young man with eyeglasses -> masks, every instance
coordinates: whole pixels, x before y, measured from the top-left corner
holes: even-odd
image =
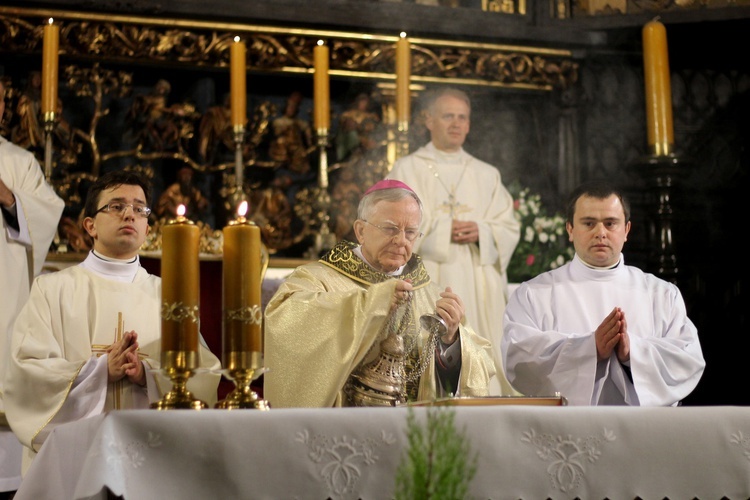
[[[148,233],[151,196],[150,184],[138,173],[119,170],[102,175],[90,188],[85,202],[83,226],[94,242],[92,250],[81,264],[58,272],[40,276],[34,282],[28,302],[21,311],[12,332],[9,362],[5,377],[5,398],[8,421],[20,441],[27,447],[24,459],[24,472],[52,429],[58,425],[90,417],[115,409],[147,408],[171,387],[166,378],[155,379],[153,369],[158,368],[160,359],[161,280],[140,267],[138,252]],[[209,370],[191,377],[187,388],[198,398],[212,406],[217,398],[219,360],[203,343],[199,350],[199,366]]]
[[[405,377],[410,380],[403,395],[407,401],[428,400],[451,394],[462,396],[487,396],[489,380],[495,374],[490,343],[474,333],[464,319],[464,305],[460,297],[449,288],[442,289],[432,282],[418,255],[413,253],[413,246],[420,236],[419,227],[422,215],[421,202],[412,189],[401,181],[379,181],[365,193],[360,202],[354,228],[358,243],[342,241],[318,261],[298,267],[279,288],[265,310],[265,363],[269,370],[265,375],[264,397],[275,407],[328,407],[351,406],[345,387],[352,374],[376,360],[380,352],[380,342],[397,327],[403,334],[407,358]],[[419,327],[419,319],[426,314],[436,314],[445,323],[445,332],[436,342],[433,355],[428,342],[429,332]],[[411,308],[409,319],[403,307]],[[426,351],[430,354],[420,359],[420,354]]]

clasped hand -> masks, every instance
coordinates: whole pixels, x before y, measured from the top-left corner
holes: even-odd
[[[466,221],[452,220],[451,239],[452,243],[465,244],[478,242],[479,236],[479,229],[477,223],[474,221]]]
[[[109,346],[107,350],[108,358],[108,382],[116,382],[126,377],[133,383],[142,386],[146,385],[145,371],[137,353],[139,345],[137,341],[137,333],[133,331],[124,332],[122,339]]]
[[[627,332],[627,323],[624,312],[617,306],[612,311],[602,322],[595,331],[595,338],[598,360],[601,361],[608,359],[614,350],[620,363],[627,363],[630,359],[630,355],[629,336]]]

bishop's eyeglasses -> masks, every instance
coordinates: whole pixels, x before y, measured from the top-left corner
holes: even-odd
[[[410,228],[402,229],[394,225],[380,225],[374,224],[366,220],[361,219],[366,223],[371,225],[379,230],[385,235],[390,238],[394,238],[398,236],[402,231],[407,241],[413,242],[419,238],[424,234],[416,229]]]
[[[132,208],[134,215],[145,218],[149,217],[151,210],[150,208],[140,204],[129,204],[121,202],[110,202],[96,211],[94,215],[104,212],[123,217],[127,208]]]

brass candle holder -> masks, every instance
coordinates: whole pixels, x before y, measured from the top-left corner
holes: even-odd
[[[245,134],[245,125],[234,125],[234,157],[235,179],[235,183],[238,188],[242,189],[243,184],[245,183],[244,174],[244,165],[242,165],[242,143],[244,142]]]
[[[45,140],[44,169],[45,177],[48,183],[51,181],[53,157],[52,156],[53,151],[52,144],[52,135],[55,125],[55,112],[48,112],[44,114],[44,121],[43,125],[45,136]]]
[[[267,401],[259,397],[257,393],[251,389],[251,383],[267,371],[263,366],[263,357],[261,352],[231,352],[228,356],[225,354],[223,362],[228,368],[221,373],[235,384],[235,388],[224,399],[216,403],[215,409],[246,409],[269,410],[270,406]]]
[[[244,183],[244,169],[242,147],[244,140],[245,129],[244,125],[234,125],[233,130],[234,134],[235,152],[235,185],[239,192],[243,193]]]
[[[244,171],[243,148],[245,133],[245,125],[233,125],[233,134],[235,149],[235,154],[234,185],[229,185],[229,183],[225,186],[227,202],[230,206],[237,207],[241,202],[249,200],[244,191]]]
[[[329,250],[335,246],[336,240],[335,234],[330,231],[329,223],[330,219],[329,209],[331,200],[328,190],[329,185],[328,174],[327,145],[328,146],[328,128],[319,128],[316,135],[319,154],[319,168],[317,197],[315,206],[317,211],[313,215],[313,220],[316,220],[319,226],[313,246],[308,249],[307,255],[311,258],[316,258],[324,251]]]
[[[160,371],[169,378],[173,388],[161,398],[163,399],[151,404],[151,408],[159,410],[188,409],[200,410],[209,408],[206,403],[194,397],[190,391],[188,391],[186,385],[189,379],[195,374],[196,358],[197,353],[190,351],[173,351],[169,352],[163,352],[161,356],[162,367]]]
[[[396,152],[397,158],[401,158],[406,156],[410,153],[409,138],[409,122],[405,120],[397,122],[396,147]]]

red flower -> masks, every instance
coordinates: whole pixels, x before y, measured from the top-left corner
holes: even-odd
[[[516,199],[513,203],[514,209],[515,210],[517,211],[519,209],[520,205],[520,200]]]
[[[531,266],[533,265],[535,260],[535,256],[533,254],[529,254],[526,259],[526,265],[530,267]]]

